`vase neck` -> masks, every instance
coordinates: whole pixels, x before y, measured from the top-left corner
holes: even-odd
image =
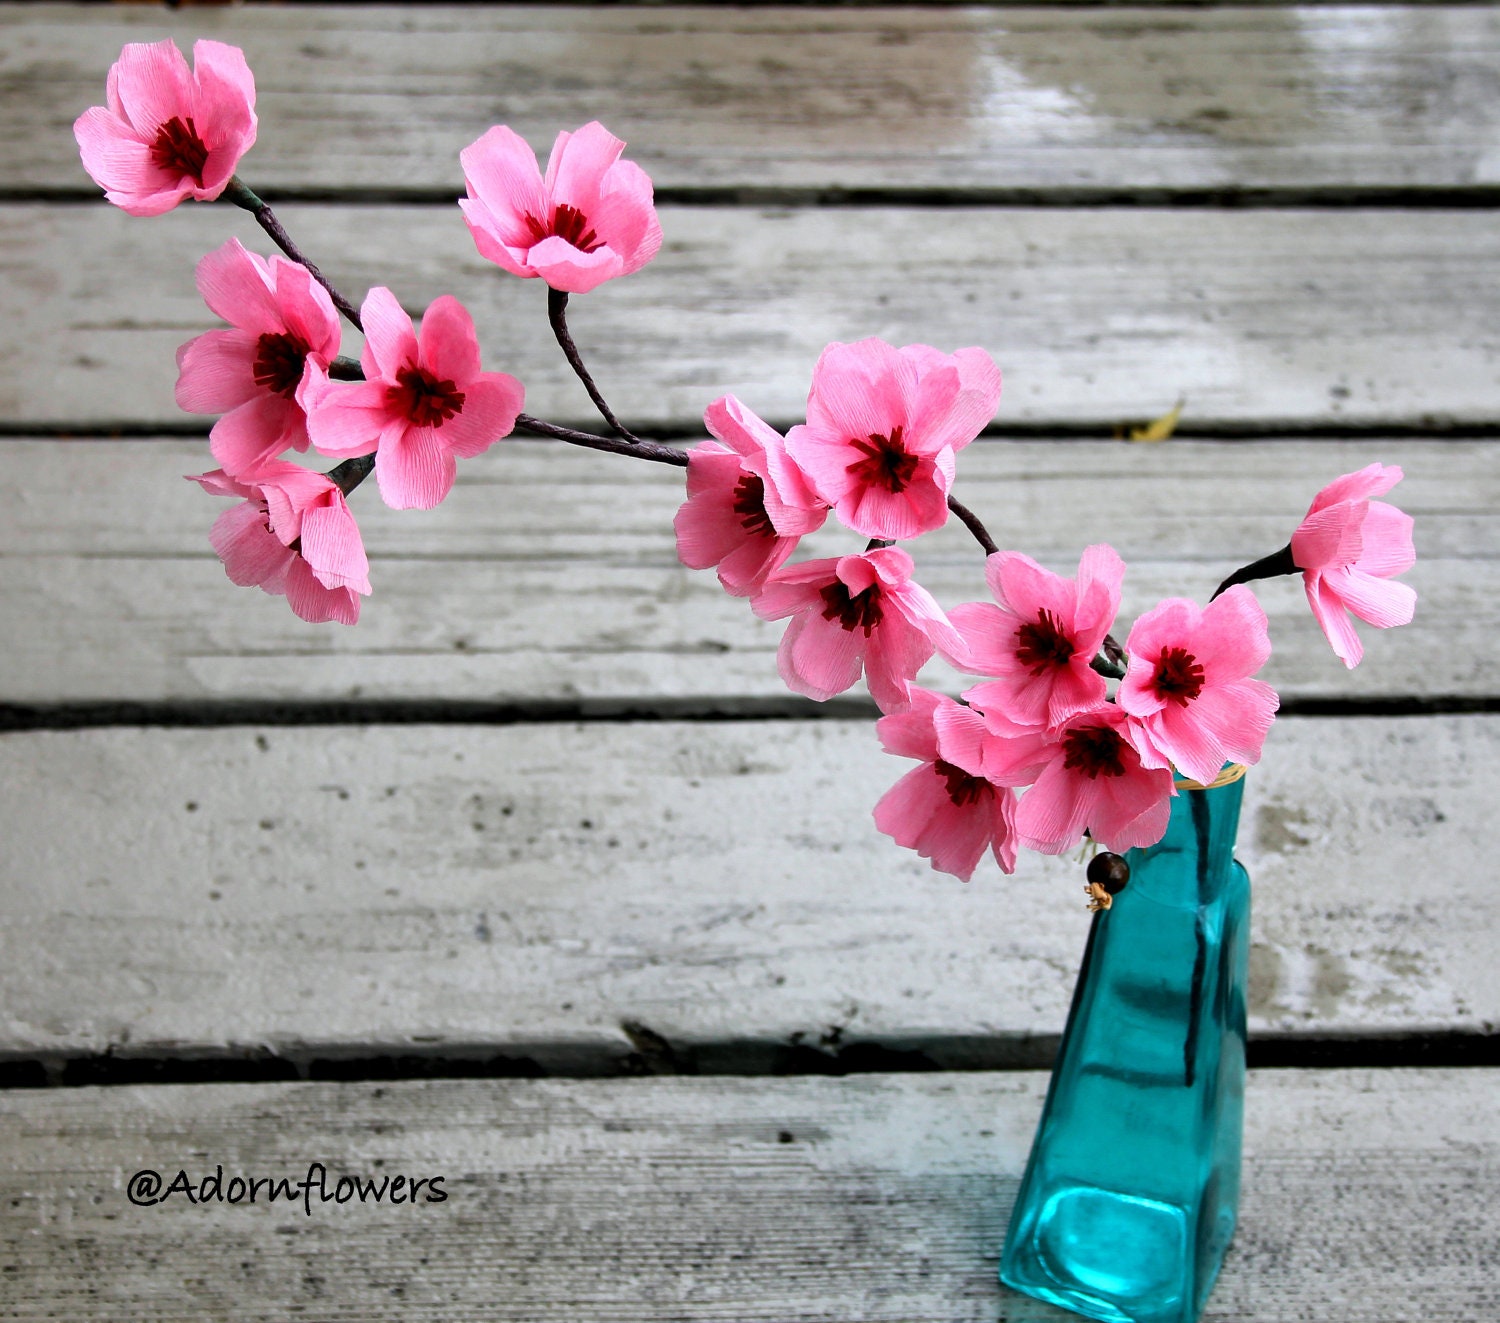
[[[1229,881],[1244,784],[1243,778],[1209,789],[1180,789],[1172,801],[1169,825],[1160,843],[1130,852],[1131,886],[1160,903],[1189,909],[1215,901]]]

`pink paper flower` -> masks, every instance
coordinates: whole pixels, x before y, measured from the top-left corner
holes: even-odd
[[[285,596],[296,615],[312,623],[333,620],[352,625],[359,616],[358,594],[369,595],[368,563],[356,523],[338,486],[324,475],[287,462],[267,465],[253,481],[239,482],[221,470],[189,477],[211,494],[243,497],[243,502],[218,516],[209,537],[231,580],[241,586],[259,586],[269,594]]]
[[[1408,585],[1388,581],[1415,564],[1411,517],[1390,504],[1369,499],[1387,492],[1404,477],[1400,467],[1375,463],[1339,478],[1319,492],[1291,540],[1292,560],[1303,572],[1306,595],[1314,615],[1338,657],[1351,669],[1362,659],[1362,644],[1345,611],[1383,629],[1407,623],[1413,618],[1417,593]]]
[[[477,337],[470,314],[450,295],[432,302],[422,320],[420,336],[390,290],[379,286],[369,292],[360,310],[366,338],[361,360],[366,380],[358,382],[331,381],[314,365],[297,396],[308,413],[308,428],[314,446],[324,454],[342,459],[376,452],[375,474],[383,500],[393,508],[432,508],[446,497],[456,477],[456,457],[472,458],[512,430],[525,398],[522,384],[507,374],[481,371]]]
[[[459,202],[480,254],[521,277],[541,277],[552,289],[581,294],[616,276],[633,273],[654,257],[662,242],[650,178],[634,162],[618,159],[625,144],[594,121],[573,133],[559,132],[543,179],[530,146],[507,126],[494,126],[459,154],[469,196]]]
[[[904,539],[943,525],[947,517],[947,497],[953,481],[956,451],[973,440],[995,412],[1001,389],[1000,372],[981,348],[966,348],[947,356],[924,344],[896,348],[876,338],[851,344],[835,343],[824,349],[814,370],[806,424],[791,428],[786,446],[819,495],[832,506],[845,526],[869,538]]]
[[[1127,671],[1116,697],[1122,709],[1138,720],[1142,737],[1138,742],[1144,765],[1162,767],[1173,763],[1188,776],[1205,784],[1214,780],[1227,758],[1250,764],[1256,762],[1280,701],[1271,685],[1250,678],[1271,653],[1265,613],[1247,587],[1236,584],[1204,608],[1187,599],[1167,599],[1137,620],[1126,641]]]
[[[241,49],[215,41],[201,40],[194,44],[194,69],[190,71],[183,55],[170,39],[151,44],[127,43],[107,77],[107,107],[92,107],[75,121],[74,131],[85,170],[105,191],[108,200],[134,216],[150,216],[165,213],[189,196],[201,201],[218,198],[256,138],[255,86]]]
[[[1018,833],[1024,845],[1045,853],[1060,854],[1075,846],[1085,831],[1110,850],[1118,851],[1155,844],[1166,832],[1170,815],[1170,799],[1175,792],[1171,770],[1146,766],[1135,743],[1137,729],[1118,705],[1102,701],[1092,709],[1071,715],[1057,732],[1049,761],[1022,798],[1016,820]]]
[[[340,341],[338,316],[327,293],[301,265],[273,256],[267,261],[232,239],[197,264],[197,286],[209,308],[236,328],[200,335],[179,348],[176,400],[188,412],[225,414],[210,431],[211,451],[227,473],[236,478],[250,477],[289,448],[305,452],[309,443],[304,410],[295,397],[311,362],[325,368],[338,353]]]
[[[769,621],[793,616],[780,645],[777,662],[783,680],[794,690],[822,702],[853,685],[863,669],[871,694],[884,711],[895,711],[907,705],[906,683],[935,652],[935,638],[951,649],[961,641],[931,595],[911,580],[914,563],[904,550],[889,546],[855,555],[804,562],[775,571],[750,603],[756,614]]]
[[[817,529],[825,520],[827,507],[811,493],[800,471],[786,454],[784,439],[732,395],[717,400],[705,411],[705,425],[718,442],[704,442],[690,450],[687,480],[688,499],[673,519],[679,559],[692,569],[717,567],[720,582],[731,595],[749,596],[760,589],[768,575],[787,560],[801,536]]]
[[[999,606],[973,602],[956,607],[948,616],[965,640],[966,654],[949,658],[966,671],[998,678],[966,691],[965,697],[985,710],[998,710],[1020,724],[1059,726],[1076,713],[1093,708],[1106,697],[1105,679],[1090,667],[1117,612],[1125,565],[1111,547],[1099,543],[1084,550],[1076,580],[1063,579],[1019,552],[1001,551],[988,556],[985,577]]]
[[[991,738],[980,716],[952,700],[914,685],[909,687],[908,710],[880,718],[875,728],[886,752],[918,760],[922,765],[904,775],[877,803],[873,815],[878,830],[930,860],[933,868],[968,881],[987,849],[992,851],[1003,872],[1013,873],[1017,860],[1016,791],[993,781],[986,775],[985,754]]]

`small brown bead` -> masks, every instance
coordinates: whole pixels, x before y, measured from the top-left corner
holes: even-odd
[[[1100,887],[1112,897],[1124,889],[1130,878],[1129,865],[1123,857],[1115,853],[1103,852],[1094,856],[1089,862],[1086,875],[1089,882]]]

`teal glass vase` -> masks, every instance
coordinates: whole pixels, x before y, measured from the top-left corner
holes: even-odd
[[[1249,881],[1232,855],[1243,789],[1243,767],[1230,766],[1210,788],[1180,782],[1167,833],[1157,845],[1128,852],[1129,882],[1107,909],[1095,914],[1040,1123],[1010,1222],[999,1275],[1006,1286],[1086,1316],[1116,1323],[1195,1323],[1211,1290],[1235,1226],[1239,1186],[1245,1066],[1245,1004],[1248,967]]]

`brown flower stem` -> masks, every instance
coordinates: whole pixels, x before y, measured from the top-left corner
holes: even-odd
[[[950,494],[947,499],[947,505],[950,511],[963,522],[988,555],[996,553],[999,549],[982,522],[975,514]]]
[[[569,296],[567,292],[548,287],[548,316],[554,335],[570,366],[584,386],[590,398],[613,432],[630,442],[641,445],[641,440],[621,424],[604,399],[586,366],[566,324],[566,309]]]
[[[335,483],[346,497],[373,471],[375,464],[375,454],[371,454],[347,459],[328,472],[326,476]]]
[[[235,175],[226,187],[222,197],[252,214],[261,226],[288,258],[303,266],[329,295],[336,308],[356,329],[363,330],[359,313],[349,301],[339,293],[317,267],[298,249],[269,206]]]
[[[355,381],[364,380],[365,376],[361,363],[357,360],[343,356],[334,359],[328,366],[328,376],[333,380]]]
[[[1260,579],[1294,574],[1304,572],[1295,562],[1290,543],[1281,549],[1237,570],[1225,579],[1214,592],[1210,600],[1214,600],[1231,586]]]
[[[517,428],[537,435],[560,440],[576,445],[617,454],[626,455],[681,467],[689,465],[687,451],[637,438],[625,440],[574,430],[521,413],[516,420]]]

